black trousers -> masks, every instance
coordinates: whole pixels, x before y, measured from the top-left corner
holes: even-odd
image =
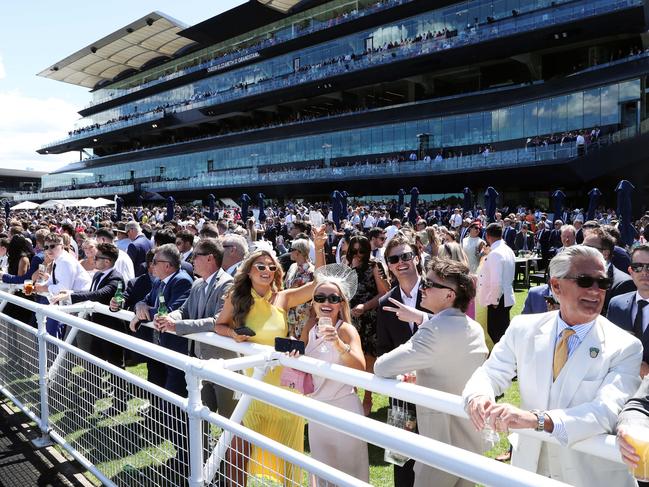
[[[504,295],[500,297],[498,305],[496,306],[489,305],[487,308],[487,330],[494,344],[498,342],[504,334],[510,323],[510,311],[511,307],[505,307],[504,302]]]

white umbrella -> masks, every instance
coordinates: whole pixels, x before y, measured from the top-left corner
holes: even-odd
[[[28,201],[24,201],[24,202],[18,204],[12,207],[11,206],[11,210],[29,210],[34,209],[39,207],[40,205],[36,203]]]
[[[40,205],[41,208],[49,208],[64,207],[66,206],[64,200],[48,200]]]
[[[95,198],[96,206],[107,206],[114,205],[116,204],[114,200],[107,199],[102,197]]]

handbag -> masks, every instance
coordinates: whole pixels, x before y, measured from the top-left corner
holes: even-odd
[[[284,367],[280,376],[280,385],[286,387],[293,389],[305,395],[313,393],[315,389],[314,388],[313,378],[311,374],[288,367]]]

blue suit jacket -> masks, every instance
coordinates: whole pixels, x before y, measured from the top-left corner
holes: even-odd
[[[179,270],[170,277],[164,289],[163,294],[167,307],[170,312],[179,308],[189,296],[193,282],[190,276],[184,270]],[[158,279],[153,282],[151,290],[147,295],[144,301],[148,305],[151,318],[157,313],[157,299],[162,281]]]
[[[633,305],[635,300],[636,292],[632,291],[612,298],[609,304],[606,317],[619,327],[633,334],[634,332],[633,328],[632,311]],[[641,339],[643,350],[643,361],[649,363],[649,328],[646,329]]]
[[[547,283],[539,286],[535,286],[529,289],[527,297],[525,301],[523,310],[521,314],[527,314],[544,313],[548,311],[548,307],[544,297],[550,296],[550,287]]]
[[[142,234],[139,234],[130,244],[127,249],[127,253],[133,262],[134,269],[136,277],[146,272],[146,268],[143,272],[142,270],[141,264],[146,261],[146,254],[152,247],[152,242]]]

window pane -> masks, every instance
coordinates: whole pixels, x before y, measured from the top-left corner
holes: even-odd
[[[584,127],[593,127],[601,125],[600,112],[600,91],[598,87],[594,89],[585,91],[583,95],[583,107],[584,117],[583,121]]]
[[[617,124],[620,120],[618,112],[618,85],[614,85],[601,88],[601,124],[606,125]]]

